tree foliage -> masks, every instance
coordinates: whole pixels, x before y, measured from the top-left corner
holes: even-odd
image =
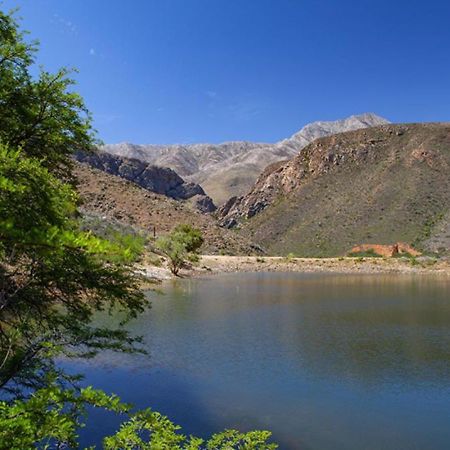
[[[0,142],[12,148],[21,148],[27,156],[37,157],[46,168],[69,175],[71,163],[69,156],[78,150],[88,150],[93,148],[95,143],[95,134],[91,127],[91,116],[80,95],[70,90],[75,81],[70,77],[71,71],[64,68],[53,74],[41,69],[37,78],[32,75],[31,67],[34,62],[37,46],[36,40],[28,44],[25,39],[25,34],[21,31],[13,14],[6,14],[0,11]]]
[[[131,270],[130,262],[135,252],[124,240],[108,241],[80,230],[77,214],[78,196],[67,180],[72,178],[70,155],[80,148],[91,148],[95,143],[88,113],[81,98],[68,90],[72,82],[64,69],[53,75],[42,71],[36,80],[30,73],[37,44],[27,44],[13,16],[0,12],[0,387],[20,391],[20,385],[33,386],[40,384],[46,372],[53,369],[53,360],[58,354],[92,356],[97,350],[107,348],[130,351],[134,348],[134,342],[123,329],[94,328],[89,322],[96,311],[117,307],[126,311],[128,317],[134,316],[146,306],[147,302],[138,288],[138,280]]]
[[[37,391],[26,401],[18,400],[11,404],[0,402],[0,448],[21,450],[35,448],[57,449],[62,448],[78,448],[78,429],[85,427],[88,407],[99,408],[121,414],[127,417],[116,433],[103,439],[103,449],[108,450],[149,450],[153,449],[182,450],[274,450],[278,446],[268,442],[271,435],[268,431],[252,431],[244,434],[236,430],[229,430],[214,435],[208,440],[182,434],[180,427],[161,414],[150,409],[132,412],[130,405],[124,404],[116,395],[108,395],[103,392],[89,387],[80,390],[72,389],[63,389],[53,382],[46,387]]]
[[[75,214],[77,196],[71,186],[60,181],[35,159],[24,157],[22,152],[0,147],[0,254],[0,387],[17,380],[26,380],[28,384],[39,379],[57,354],[62,352],[69,356],[93,354],[96,350],[107,348],[131,351],[133,341],[124,331],[91,327],[90,320],[95,311],[113,307],[123,308],[132,317],[144,308],[146,301],[138,288],[138,280],[132,273],[128,262],[132,256],[130,249],[79,230]]]
[[[272,449],[276,446],[265,443],[271,434],[264,432],[240,433],[232,430],[214,436],[208,441],[182,435],[177,426],[158,413],[148,410],[134,413],[115,396],[90,388],[80,389],[67,382],[68,378],[55,364],[56,357],[92,357],[100,350],[107,349],[130,352],[139,351],[138,339],[130,337],[122,326],[113,329],[93,326],[92,319],[96,311],[124,311],[124,321],[135,316],[149,304],[139,288],[139,278],[134,274],[132,265],[143,245],[143,239],[119,236],[109,239],[102,238],[81,227],[77,208],[78,197],[73,185],[71,154],[80,149],[87,150],[95,145],[90,115],[79,95],[69,90],[73,83],[65,69],[53,74],[43,71],[35,78],[30,74],[37,43],[27,43],[13,16],[0,11],[0,399],[0,449],[63,448],[78,448],[78,430],[85,425],[87,407],[98,407],[129,416],[117,433],[104,439],[104,449]],[[169,246],[180,259],[193,258],[203,241],[200,232],[188,226],[181,226],[172,231]]]
[[[168,235],[159,239],[157,242],[157,248],[163,252],[169,259],[170,269],[173,274],[178,275],[181,268],[185,265],[187,261],[194,262],[198,259],[198,251],[203,243],[203,238],[200,230],[186,224],[181,224],[174,228],[174,230]]]

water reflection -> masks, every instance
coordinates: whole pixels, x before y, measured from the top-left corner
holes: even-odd
[[[135,333],[144,335],[152,357],[106,356],[95,362],[96,368],[88,368],[88,377],[121,392],[128,402],[133,400],[135,390],[145,393],[137,396],[138,405],[145,400],[183,421],[190,431],[209,432],[228,426],[270,427],[287,448],[445,448],[450,448],[450,433],[445,425],[450,414],[450,283],[448,279],[419,276],[333,276],[270,273],[229,275],[202,280],[184,280],[168,287],[164,296],[153,296],[153,308],[131,325]],[[148,391],[148,387],[165,393],[161,396]],[[184,394],[175,394],[177,385],[182,386]],[[185,407],[190,404],[196,407],[188,414]],[[206,412],[209,423],[203,423],[201,418]],[[133,391],[129,385],[130,372],[133,378]]]

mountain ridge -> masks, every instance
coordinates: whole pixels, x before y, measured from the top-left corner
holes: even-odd
[[[387,119],[383,118],[372,113],[365,113],[334,121],[318,121],[307,125],[289,138],[273,143],[263,143],[244,141],[230,141],[219,144],[199,143],[201,144],[144,145],[125,143],[111,144],[101,147],[100,151],[124,157],[138,159],[153,165],[170,168],[174,170],[187,181],[200,184],[217,205],[223,203],[231,197],[245,194],[252,186],[256,179],[266,166],[275,162],[292,158],[300,150],[314,139],[343,131],[388,123]]]
[[[294,134],[290,137],[279,142],[280,145],[292,145],[299,150],[318,138],[333,134],[343,133],[341,132],[351,131],[363,128],[368,128],[385,124],[390,123],[388,120],[373,113],[361,113],[363,114],[352,115],[344,119],[333,121],[316,121],[306,125],[298,132]]]

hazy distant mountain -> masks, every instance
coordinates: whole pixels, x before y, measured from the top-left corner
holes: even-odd
[[[103,146],[100,150],[119,156],[138,159],[157,166],[168,167],[174,170],[187,181],[200,184],[208,195],[218,204],[225,202],[229,197],[242,195],[250,190],[257,178],[267,165],[275,162],[292,158],[304,147],[317,138],[345,131],[354,130],[389,123],[386,119],[370,113],[352,116],[347,119],[329,122],[315,122],[306,126],[292,137],[274,144],[239,141],[220,144],[162,145],[138,145],[129,143],[111,144]]]
[[[298,132],[289,138],[284,140],[279,143],[281,145],[286,145],[292,147],[296,152],[310,143],[319,138],[343,132],[372,127],[390,123],[389,121],[372,113],[366,113],[359,115],[354,115],[342,120],[332,121],[317,121],[307,125]]]

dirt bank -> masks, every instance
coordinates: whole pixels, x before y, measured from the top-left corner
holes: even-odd
[[[239,272],[261,272],[266,271],[314,273],[318,272],[343,273],[359,273],[363,274],[376,273],[400,273],[439,274],[450,277],[450,260],[437,260],[433,258],[421,257],[415,259],[403,258],[353,258],[349,257],[341,258],[296,258],[274,257],[232,256],[202,255],[198,264],[189,270],[181,270],[181,277],[197,277],[222,273]],[[166,280],[172,277],[169,270],[161,267],[146,266],[142,268],[142,273],[148,278],[158,280]]]

